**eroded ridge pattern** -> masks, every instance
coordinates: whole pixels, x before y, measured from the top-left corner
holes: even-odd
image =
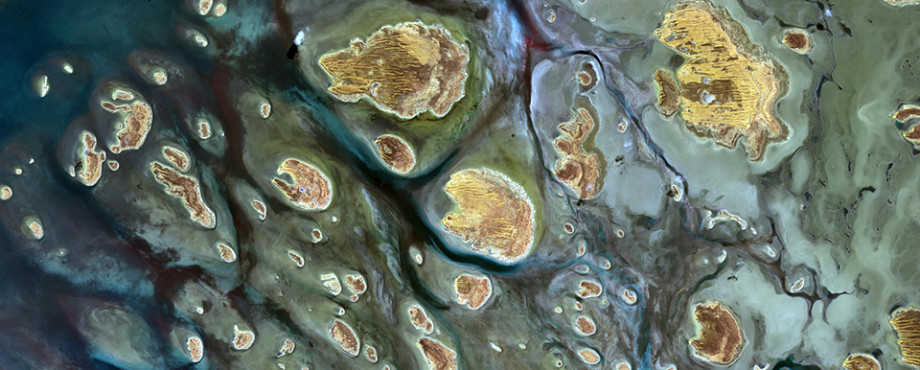
[[[760,51],[760,47],[752,43],[743,27],[737,24],[724,9],[717,8],[706,0],[686,0],[673,3],[665,16],[662,25],[655,32],[659,40],[687,60],[676,72],[677,90],[668,92],[674,88],[661,86],[661,93],[677,93],[682,116],[688,128],[698,135],[712,138],[716,143],[733,148],[741,137],[745,138],[745,147],[752,159],[762,158],[765,142],[782,138],[786,131],[785,125],[774,113],[777,98],[783,93],[788,83],[786,73],[771,58]],[[784,43],[797,50],[804,49],[805,45],[792,45],[786,41],[788,34],[784,39]],[[655,75],[660,84],[668,84],[659,80],[660,74]],[[662,102],[674,98],[664,97]]]
[[[920,369],[920,82],[920,2],[913,0],[814,1],[810,0],[365,0],[263,1],[194,0],[137,2],[0,0],[0,97],[0,369],[835,369]]]
[[[384,26],[365,40],[352,40],[349,48],[326,55],[319,59],[319,63],[335,82],[327,89],[337,98],[346,102],[354,102],[362,98],[367,98],[383,111],[391,113],[401,118],[408,119],[427,111],[441,118],[449,112],[453,104],[464,96],[464,86],[467,76],[466,68],[469,58],[467,47],[452,38],[450,32],[438,25],[429,25],[419,22],[408,22]]]

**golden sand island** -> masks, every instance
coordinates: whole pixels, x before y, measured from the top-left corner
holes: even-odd
[[[732,19],[726,10],[714,7],[710,2],[703,0],[686,0],[673,3],[660,28],[654,31],[659,40],[687,60],[676,72],[676,90],[667,73],[656,73],[655,79],[659,86],[659,106],[664,111],[672,111],[675,100],[687,128],[697,136],[712,138],[715,143],[733,149],[740,138],[744,136],[744,146],[751,160],[762,160],[766,142],[785,139],[788,129],[776,116],[774,110],[775,100],[785,92],[787,76],[784,70],[751,41],[742,26]]]
[[[440,25],[429,26],[420,22],[407,22],[394,25],[383,26],[365,41],[353,39],[349,48],[323,55],[317,62],[332,79],[332,85],[327,89],[334,97],[344,102],[352,103],[365,98],[382,111],[394,114],[403,119],[411,119],[424,112],[429,111],[439,118],[445,116],[456,102],[463,97],[469,59],[468,47],[456,41],[447,30]]]
[[[880,370],[881,366],[877,359],[868,354],[856,353],[848,356],[844,361],[842,367],[846,370]]]
[[[915,367],[920,367],[920,309],[908,306],[895,310],[889,322],[898,337],[897,343],[900,350],[901,361]]]
[[[696,356],[718,365],[729,365],[737,360],[745,344],[744,338],[740,323],[731,311],[720,302],[716,301],[711,301],[698,305],[694,308],[694,318],[701,326],[698,338],[689,341],[694,351]]]
[[[470,244],[474,252],[488,256],[504,263],[515,263],[528,256],[534,240],[535,220],[534,206],[522,187],[503,174],[493,170],[483,168],[463,170],[453,173],[443,189],[457,205],[457,209],[446,214],[441,221],[449,233],[462,238]]]
[[[398,136],[389,134],[385,134],[378,137],[375,141],[377,149],[378,155],[387,167],[391,170],[399,174],[405,174],[411,171],[415,167],[416,159],[414,151],[410,145],[402,138]]]

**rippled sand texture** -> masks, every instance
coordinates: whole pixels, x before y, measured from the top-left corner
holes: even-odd
[[[0,369],[126,368],[271,369],[895,369],[920,367],[920,53],[920,5],[916,1],[560,0],[531,1],[447,0],[159,1],[0,1],[0,148]]]
[[[677,71],[678,88],[666,85],[672,84],[662,71],[655,74],[661,94],[679,94],[681,114],[689,129],[698,135],[712,137],[716,143],[733,148],[740,137],[745,136],[745,147],[752,159],[760,159],[765,141],[781,138],[786,128],[774,115],[773,111],[776,98],[784,92],[786,75],[782,69],[775,67],[772,58],[762,55],[758,46],[752,44],[743,28],[721,9],[716,8],[708,1],[684,0],[672,4],[660,28],[654,34],[667,46],[688,59]],[[659,104],[671,106],[663,103],[676,98],[664,96]]]
[[[429,109],[438,118],[447,114],[454,103],[464,96],[464,84],[467,76],[466,69],[469,58],[466,46],[457,43],[443,27],[426,25],[420,22],[408,22],[390,26],[383,26],[365,41],[353,40],[349,49],[325,55],[318,62],[335,81],[328,89],[335,97],[346,102],[354,102],[365,96],[382,110],[408,120]]]

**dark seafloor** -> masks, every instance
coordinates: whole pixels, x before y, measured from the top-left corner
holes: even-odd
[[[606,369],[789,368],[901,369],[920,366],[920,43],[920,5],[911,0],[766,0],[352,1],[265,1],[207,0],[92,1],[4,0],[0,8],[0,369],[128,368],[303,369]]]

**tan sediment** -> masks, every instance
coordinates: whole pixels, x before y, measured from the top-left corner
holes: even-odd
[[[584,86],[589,86],[593,81],[592,77],[586,72],[582,71],[580,71],[576,73],[576,77],[579,83],[579,85]]]
[[[420,339],[416,344],[425,357],[430,370],[453,370],[457,369],[456,358],[456,352],[445,346],[438,341],[426,337]]]
[[[368,361],[372,363],[376,363],[378,360],[377,353],[376,349],[372,346],[367,346],[365,349],[364,353],[365,357]]]
[[[720,302],[710,301],[696,306],[694,312],[694,318],[702,326],[699,333],[698,338],[688,341],[698,357],[717,365],[729,365],[736,361],[743,349],[745,342],[740,324],[734,314]]]
[[[346,275],[345,278],[346,285],[348,286],[350,291],[355,294],[362,294],[366,291],[367,287],[365,278],[360,275]]]
[[[161,152],[164,158],[169,162],[177,169],[182,172],[186,172],[190,166],[190,159],[188,155],[181,149],[170,146],[163,146]]]
[[[859,353],[851,354],[843,361],[842,367],[847,370],[881,370],[881,366],[877,359],[870,355]]]
[[[430,334],[433,330],[433,324],[424,309],[418,305],[411,305],[408,309],[408,311],[412,325],[418,330],[425,332],[426,334]]]
[[[261,201],[259,200],[252,200],[251,205],[256,212],[258,213],[259,219],[264,221],[266,219],[267,213],[267,208],[265,204]]]
[[[190,38],[198,47],[204,48],[208,46],[209,42],[206,36],[199,31],[193,29],[189,29],[186,33],[186,36]]]
[[[596,325],[594,321],[590,317],[584,316],[579,316],[575,318],[574,326],[575,330],[579,335],[586,336],[590,336],[596,333]]]
[[[198,3],[198,13],[203,16],[207,14],[211,9],[213,5],[213,0],[199,0]]]
[[[393,171],[400,174],[405,174],[411,171],[414,167],[416,163],[416,157],[414,151],[405,140],[398,136],[386,134],[378,137],[375,141],[377,149],[378,155],[387,167]]]
[[[814,45],[810,34],[806,30],[798,28],[788,28],[783,31],[782,36],[782,44],[792,51],[799,54],[806,54],[812,51]]]
[[[591,298],[600,296],[602,293],[602,286],[598,282],[591,280],[581,280],[578,285],[578,289],[576,291],[576,295],[581,298]]]
[[[461,274],[455,279],[454,286],[456,297],[456,301],[461,304],[465,304],[470,310],[476,310],[482,307],[488,300],[491,296],[492,292],[492,284],[490,279],[486,276],[481,277],[468,274]]]
[[[93,186],[98,182],[101,177],[103,164],[106,159],[106,153],[103,151],[96,151],[97,139],[93,134],[87,131],[83,131],[80,136],[80,140],[82,148],[81,153],[81,161],[75,166],[79,169],[77,178],[86,186]]]
[[[222,3],[219,3],[214,6],[213,13],[215,17],[221,17],[225,14],[227,10],[227,6],[226,4],[221,2]]]
[[[182,200],[184,206],[188,211],[192,220],[205,228],[212,229],[216,226],[216,217],[214,213],[204,202],[201,194],[198,180],[196,178],[182,174],[175,170],[159,162],[155,161],[150,163],[150,169],[154,176],[156,181],[164,186],[164,191],[168,194],[174,197]]]
[[[912,119],[920,118],[920,106],[912,104],[902,104],[896,112],[892,116],[892,118],[901,123],[906,123]]]
[[[240,330],[238,325],[234,325],[233,328],[234,335],[233,339],[232,346],[235,350],[242,351],[248,350],[254,342],[255,338],[255,333],[250,330]]]
[[[237,255],[233,248],[225,243],[216,243],[215,246],[221,259],[227,263],[232,263],[237,259]]]
[[[130,101],[135,99],[135,96],[132,92],[124,90],[119,89],[115,89],[112,93],[111,95],[111,99],[115,101],[120,100],[126,101]]]
[[[198,336],[194,336],[186,338],[186,347],[188,352],[189,358],[193,363],[197,363],[201,361],[203,357],[204,352],[204,348],[202,340]]]
[[[165,85],[168,81],[168,79],[167,74],[165,70],[161,68],[156,68],[152,73],[151,75],[153,79],[154,82],[158,85]]]
[[[266,101],[265,101],[260,104],[259,108],[260,116],[264,119],[270,118],[272,107],[270,103]]]
[[[360,341],[352,328],[344,322],[340,320],[334,320],[333,324],[329,329],[329,335],[340,347],[346,354],[352,357],[356,357],[359,353],[360,349]]]
[[[302,255],[298,252],[292,250],[288,250],[287,254],[289,258],[293,261],[298,268],[302,268],[304,266],[305,262],[305,261]]]
[[[332,184],[327,176],[314,166],[297,159],[289,158],[282,161],[277,170],[278,175],[288,174],[294,182],[290,183],[277,177],[273,178],[272,182],[292,204],[302,209],[310,211],[325,210],[331,202],[333,194]]]
[[[578,355],[583,362],[591,365],[596,364],[600,362],[600,356],[595,350],[588,348],[583,348],[577,351]]]
[[[446,214],[441,221],[449,233],[460,237],[471,245],[473,251],[496,259],[505,263],[513,263],[521,260],[529,254],[534,240],[535,220],[535,211],[530,199],[522,187],[503,174],[496,171],[483,169],[469,169],[455,172],[444,186],[444,190],[457,205],[457,209]]]
[[[920,367],[920,309],[913,307],[907,307],[896,310],[892,315],[890,323],[896,333],[898,338],[897,342],[901,353],[901,361],[905,363],[916,367]]]
[[[323,238],[323,232],[318,229],[313,229],[311,232],[312,239],[313,243],[319,243]]]
[[[918,123],[913,125],[906,131],[901,134],[907,141],[916,146],[920,147],[920,123]]]
[[[622,301],[628,305],[632,305],[636,303],[638,298],[636,293],[633,291],[629,289],[623,289],[621,296]]]
[[[284,338],[279,349],[277,355],[276,353],[276,358],[280,358],[289,354],[293,353],[295,346],[295,342],[289,338]]]
[[[200,119],[197,121],[198,125],[198,134],[200,139],[205,140],[211,137],[212,133],[210,123],[207,119]]]
[[[775,101],[786,90],[787,78],[785,71],[758,47],[753,44],[742,26],[732,19],[726,10],[714,7],[708,0],[684,0],[672,4],[661,26],[654,32],[660,41],[679,54],[685,57],[686,61],[677,71],[678,88],[680,92],[681,115],[688,129],[698,136],[712,138],[715,143],[733,149],[740,138],[744,136],[744,145],[750,160],[761,160],[767,142],[782,140],[789,130],[776,116],[774,110]]]
[[[36,240],[41,240],[45,234],[43,226],[41,222],[38,218],[32,216],[28,216],[23,221],[24,230],[27,235]]]
[[[658,69],[655,74],[654,79],[656,83],[658,92],[658,99],[656,105],[661,113],[666,117],[669,117],[675,114],[679,108],[680,104],[680,95],[677,84],[672,73],[668,70],[664,69]]]
[[[584,92],[592,89],[596,85],[598,80],[597,76],[597,72],[594,70],[594,66],[590,63],[584,63],[581,68],[576,74],[576,78],[579,85],[580,91]]]
[[[555,163],[553,174],[582,199],[589,199],[595,197],[602,187],[601,171],[604,166],[604,161],[599,152],[586,150],[587,145],[594,145],[590,141],[592,134],[596,131],[597,125],[593,108],[590,104],[585,104],[576,108],[575,114],[572,120],[562,123],[558,127],[560,134],[553,142],[553,146],[560,157]]]
[[[340,281],[336,275],[332,273],[325,273],[320,276],[323,286],[327,288],[334,296],[338,296],[341,292],[342,289]]]
[[[403,119],[410,119],[428,110],[438,117],[444,117],[456,102],[464,96],[464,85],[467,78],[466,70],[469,59],[469,54],[466,45],[456,42],[447,30],[439,25],[430,26],[419,22],[407,22],[382,27],[368,38],[366,42],[354,39],[349,48],[324,55],[319,59],[319,64],[332,79],[332,84],[328,89],[333,96],[344,102],[355,102],[362,98],[366,98],[382,111],[394,114]]]
[[[116,105],[110,102],[102,102],[102,107],[108,111],[121,114],[122,118],[118,125],[120,127],[115,134],[117,144],[110,146],[110,151],[117,154],[125,150],[137,150],[143,145],[152,126],[153,118],[153,112],[151,107],[145,102],[137,100],[129,105]]]

